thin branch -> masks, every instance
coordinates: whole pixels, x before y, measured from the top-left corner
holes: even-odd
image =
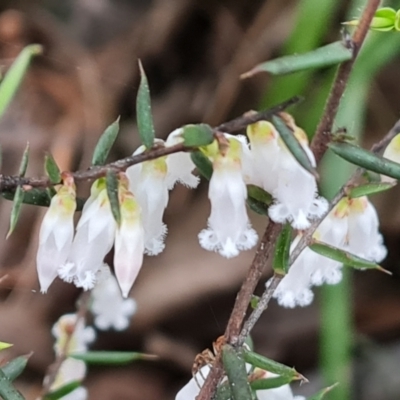
[[[331,134],[333,125],[339,106],[340,102],[345,90],[355,61],[368,32],[370,24],[375,13],[380,4],[381,0],[369,0],[364,10],[359,23],[350,41],[348,41],[348,46],[353,49],[353,58],[350,60],[341,64],[339,68],[326,104],[323,115],[318,126],[311,145],[311,149],[315,156],[317,165],[327,150],[327,146],[331,139]]]
[[[149,151],[136,155],[127,157],[103,166],[93,166],[85,170],[73,172],[72,175],[76,182],[81,181],[97,179],[106,175],[108,170],[112,169],[116,171],[124,171],[129,167],[133,165],[179,152],[192,150],[191,148],[187,148],[182,142],[173,146],[165,147],[155,147]],[[260,112],[248,113],[231,121],[224,123],[213,129],[215,134],[222,131],[229,133],[235,132],[244,128],[253,123],[271,118],[271,116],[301,101],[301,97],[296,96],[278,105],[266,110]],[[45,188],[53,185],[47,177],[34,177],[28,178],[17,176],[8,176],[0,174],[0,193],[6,191],[13,191],[19,186],[23,186],[27,191],[31,188]]]

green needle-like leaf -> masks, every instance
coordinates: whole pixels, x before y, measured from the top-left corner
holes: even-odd
[[[61,399],[76,389],[81,386],[81,381],[72,381],[57,389],[51,392],[46,394],[43,398],[43,400],[56,400]]]
[[[198,170],[201,175],[208,180],[210,180],[212,175],[213,169],[211,161],[200,151],[198,150],[196,151],[191,152],[191,158]]]
[[[336,154],[351,163],[371,171],[400,180],[400,164],[374,154],[358,146],[345,142],[334,142],[329,144],[329,148]]]
[[[225,370],[227,374],[233,400],[240,400],[249,399],[249,400],[254,398],[247,378],[247,373],[246,369],[245,362],[231,345],[225,344],[222,349],[222,359]]]
[[[21,210],[21,206],[23,202],[25,193],[22,187],[18,186],[15,192],[14,198],[13,205],[10,218],[10,227],[6,237],[6,239],[8,239],[14,230],[18,221],[20,214]]]
[[[141,79],[138,91],[136,105],[136,112],[137,124],[140,138],[143,145],[148,149],[149,149],[153,146],[155,134],[151,109],[151,101],[149,87],[146,75],[142,66],[141,62],[139,60],[139,66]]]
[[[288,377],[280,376],[276,377],[262,379],[259,379],[252,382],[251,383],[251,388],[254,390],[264,390],[277,388],[285,385],[290,383],[293,380]]]
[[[396,183],[386,182],[378,182],[374,183],[371,183],[352,188],[349,190],[348,195],[349,198],[356,198],[364,196],[366,196],[383,192],[392,188],[396,185]]]
[[[272,121],[275,127],[279,133],[282,139],[291,153],[294,157],[304,169],[310,173],[318,180],[318,174],[316,170],[311,163],[310,159],[301,145],[294,135],[293,131],[291,130],[281,118],[277,116],[273,116]]]
[[[184,145],[187,147],[195,147],[206,146],[212,143],[214,139],[212,128],[207,124],[190,124],[184,126],[182,136]]]
[[[13,63],[0,84],[0,118],[8,106],[20,85],[29,65],[31,60],[33,56],[40,54],[42,51],[42,47],[37,44],[32,44],[25,47],[18,56]]]
[[[0,368],[0,397],[4,400],[24,400],[24,397],[16,390],[12,384],[12,383],[7,377],[5,373]]]
[[[100,365],[124,365],[133,362],[141,360],[154,360],[158,358],[158,356],[135,352],[109,351],[89,351],[84,353],[74,353],[69,356],[71,357],[86,362],[87,364]]]
[[[337,386],[337,383],[320,391],[316,394],[311,397],[308,397],[307,400],[322,400],[325,396],[328,393]]]
[[[111,149],[118,135],[120,128],[119,124],[120,116],[112,124],[108,126],[100,137],[98,142],[95,148],[92,159],[92,165],[104,165]]]
[[[27,169],[29,157],[29,143],[27,143],[27,145],[24,151],[22,159],[20,164],[19,171],[19,176],[24,177]]]
[[[61,182],[61,175],[60,170],[53,157],[49,152],[45,156],[45,169],[46,173],[49,178],[50,182],[53,184],[57,184]]]
[[[258,65],[251,70],[241,75],[241,78],[247,78],[261,72],[267,72],[273,75],[283,75],[305,70],[326,67],[344,62],[352,58],[352,50],[346,47],[345,43],[338,41],[316,49],[312,51],[302,54],[289,55],[265,62]]]
[[[273,262],[273,268],[274,272],[278,274],[283,275],[287,274],[289,267],[289,261],[291,238],[292,228],[290,224],[286,223],[278,237],[276,244],[274,257]]]
[[[15,380],[24,370],[32,353],[31,354],[14,358],[1,368],[1,369],[8,379],[11,381]]]
[[[380,266],[374,262],[366,260],[353,254],[346,251],[342,250],[321,242],[314,240],[312,244],[308,247],[313,251],[323,256],[339,262],[347,266],[352,267],[358,269],[376,269],[386,273],[390,273],[389,271],[385,270]]]
[[[119,181],[116,172],[111,169],[107,171],[106,179],[106,183],[107,193],[110,203],[112,213],[115,220],[119,227],[121,221],[121,216],[119,199],[118,194]]]

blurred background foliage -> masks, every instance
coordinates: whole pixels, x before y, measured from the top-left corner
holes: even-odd
[[[280,55],[305,52],[340,38],[341,22],[358,16],[365,0],[253,0],[152,0],[16,0],[0,2],[0,66],[5,69],[27,43],[41,43],[45,49],[44,55],[35,59],[22,87],[0,124],[0,142],[4,150],[2,173],[15,174],[26,142],[31,143],[31,161],[27,175],[43,175],[44,152],[50,150],[63,170],[88,167],[97,136],[120,114],[122,130],[112,158],[129,155],[139,143],[135,121],[135,98],[139,80],[137,58],[141,59],[148,77],[152,95],[156,133],[160,138],[184,123],[205,122],[215,125],[251,109],[267,107],[298,94],[305,95],[305,101],[291,110],[311,139],[321,113],[335,72],[333,68],[273,78],[261,74],[241,82],[238,76],[258,63]],[[147,258],[132,293],[139,306],[128,332],[99,334],[94,348],[116,350],[139,350],[160,355],[161,362],[137,364],[131,368],[91,368],[87,382],[91,399],[173,399],[177,390],[188,379],[194,357],[222,334],[237,291],[252,257],[250,251],[233,260],[221,260],[217,255],[204,252],[197,243],[197,234],[205,225],[209,209],[206,183],[194,192],[178,186],[173,190],[165,218],[169,228],[166,251],[159,257]],[[294,388],[296,393],[311,394],[323,386],[339,381],[340,385],[328,395],[330,400],[392,400],[400,398],[400,383],[396,367],[400,354],[399,228],[400,224],[399,189],[372,198],[378,209],[389,254],[384,266],[393,272],[392,278],[374,272],[356,272],[339,286],[322,288],[312,307],[288,311],[272,304],[254,331],[255,349],[266,356],[294,366],[308,377],[312,383]],[[2,275],[9,274],[0,284],[0,339],[15,344],[8,356],[34,351],[27,371],[19,381],[19,387],[27,399],[34,399],[38,394],[45,369],[53,358],[50,328],[60,315],[74,310],[79,290],[61,282],[54,283],[46,297],[39,294],[34,262],[42,211],[27,205],[14,235],[7,241],[0,241],[0,266]],[[400,85],[398,78],[400,43],[400,32],[371,32],[356,64],[336,122],[337,129],[344,127],[367,147],[382,137],[399,117]],[[351,172],[350,165],[329,154],[323,161],[322,190],[330,198]],[[0,238],[6,236],[11,203],[2,200],[0,208]],[[261,233],[267,220],[252,214],[255,226]],[[384,5],[398,7],[398,1],[386,1]],[[272,274],[269,265],[265,271],[265,280]],[[83,194],[89,187],[80,187]]]

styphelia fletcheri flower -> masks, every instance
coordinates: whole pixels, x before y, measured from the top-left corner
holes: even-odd
[[[380,262],[386,255],[386,249],[384,245],[382,236],[379,232],[379,223],[375,209],[365,196],[352,199],[345,197],[338,204],[328,215],[317,229],[313,236],[318,240],[371,261]],[[306,248],[299,256],[291,266],[287,275],[283,278],[274,294],[280,305],[291,308],[298,306],[307,306],[312,302],[313,298],[312,286],[317,286],[324,283],[336,285],[342,278],[341,263],[322,256]],[[293,249],[300,237],[291,244]]]

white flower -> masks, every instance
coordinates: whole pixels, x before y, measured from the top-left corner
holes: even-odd
[[[86,203],[77,227],[77,230],[67,262],[64,266],[59,269],[59,276],[64,280],[69,282],[73,281],[77,287],[81,287],[85,290],[91,289],[95,286],[96,274],[103,264],[104,257],[111,249],[113,245],[116,227],[116,224],[112,214],[106,188],[105,177],[94,182],[91,191],[91,195]]]
[[[62,363],[58,371],[55,381],[51,387],[51,391],[56,390],[66,385],[75,381],[80,381],[84,379],[86,375],[86,366],[83,361],[70,358],[66,358]],[[83,387],[78,387],[71,392],[66,395],[62,397],[62,400],[86,400],[88,397],[87,389]]]
[[[58,268],[64,264],[68,256],[72,244],[74,228],[73,223],[73,217],[76,207],[76,195],[74,182],[71,176],[64,177],[64,183],[52,199],[50,206],[44,217],[39,234],[39,246],[37,256],[37,269],[42,294],[45,293],[57,275]]]
[[[397,134],[390,142],[388,146],[386,148],[383,154],[383,157],[395,162],[400,163],[400,134]],[[383,182],[387,182],[392,183],[397,182],[397,180],[391,177],[387,176],[381,175],[381,179]]]
[[[304,230],[310,226],[310,220],[320,217],[325,213],[328,207],[327,201],[321,197],[318,197],[316,179],[301,166],[287,148],[272,124],[263,120],[248,127],[247,131],[251,145],[251,150],[254,161],[254,168],[252,182],[272,194],[275,199],[275,203],[269,207],[269,215],[272,220],[279,223],[290,222],[295,229]],[[284,114],[286,119],[310,160],[311,164],[315,166],[315,159],[308,145],[308,140],[304,131],[297,127],[292,119],[288,114]]]
[[[188,152],[179,152],[167,156],[167,169],[168,173],[166,178],[168,189],[172,189],[177,181],[178,182],[190,188],[196,188],[199,182],[199,177],[193,176],[192,171],[196,168]],[[165,143],[167,147],[175,145],[184,141],[181,137],[184,129],[180,128],[170,133]]]
[[[197,371],[196,377],[191,379],[176,395],[175,400],[195,400],[197,395],[199,394],[201,388],[204,383],[204,379],[208,376],[210,369],[209,365],[205,365],[198,373]],[[278,388],[271,389],[265,390],[256,390],[257,399],[262,400],[306,400],[301,396],[293,396],[292,392],[289,385],[285,385]],[[277,375],[264,371],[271,378],[277,376]]]
[[[199,237],[200,245],[207,250],[213,251],[217,251],[224,257],[230,258],[238,255],[240,250],[246,250],[252,248],[256,243],[258,238],[256,232],[251,228],[246,209],[247,188],[244,182],[241,163],[241,158],[242,146],[241,142],[233,138],[228,138],[229,146],[224,154],[217,152],[213,158],[213,173],[210,180],[208,196],[211,203],[211,212],[208,222],[208,228],[200,232]]]
[[[91,296],[92,300],[90,308],[95,317],[94,322],[97,328],[101,330],[113,329],[120,331],[126,329],[129,325],[130,319],[136,310],[136,302],[132,299],[123,299],[119,286],[115,278],[111,273],[109,267],[105,265],[101,270],[95,287],[92,291]]]
[[[95,339],[95,330],[91,327],[85,327],[84,321],[81,317],[77,323],[78,314],[65,314],[59,318],[59,319],[54,325],[52,329],[52,333],[56,340],[54,347],[56,354],[65,353],[66,355],[77,352],[85,352],[87,349],[87,345]],[[69,337],[70,337],[68,347],[64,353],[64,348]]]
[[[168,192],[167,171],[167,165],[165,156],[157,159],[134,165],[128,168],[126,172],[129,179],[130,186],[130,190],[134,195],[138,202],[142,210],[142,221],[145,234],[145,253],[149,255],[156,255],[163,251],[165,246],[164,241],[167,232],[167,228],[163,222],[163,217],[164,211],[167,205],[169,196]],[[142,145],[134,153],[134,155],[142,153],[146,149]]]

